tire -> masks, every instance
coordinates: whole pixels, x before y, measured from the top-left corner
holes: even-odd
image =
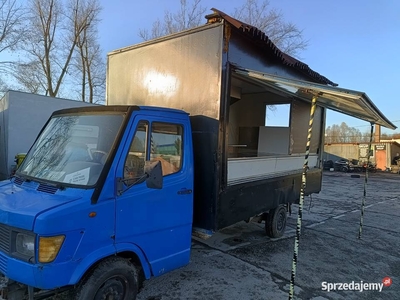
[[[341,171],[347,173],[348,171],[348,167],[344,166],[342,166],[340,170]]]
[[[272,238],[277,238],[282,237],[285,231],[287,220],[287,215],[286,208],[282,205],[274,209],[270,210],[268,214],[266,214],[265,225],[265,229],[267,236],[271,237]]]
[[[87,275],[83,279],[75,291],[75,300],[98,300],[103,299],[126,300],[135,300],[138,290],[138,272],[136,268],[129,260],[119,257],[111,257],[101,262]]]

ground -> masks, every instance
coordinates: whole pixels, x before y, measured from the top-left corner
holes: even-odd
[[[400,175],[387,173],[370,173],[366,192],[364,220],[361,239],[358,238],[360,224],[360,210],[364,192],[365,175],[360,173],[360,178],[352,178],[350,174],[335,172],[326,172],[323,176],[323,183],[321,192],[305,199],[297,271],[295,279],[295,299],[319,300],[328,299],[371,299],[398,300],[400,291]],[[142,290],[138,296],[139,300],[199,299],[204,300],[211,299],[226,300],[238,299],[245,300],[288,299],[298,205],[294,206],[292,213],[288,218],[288,229],[281,239],[270,239],[265,236],[263,224],[242,222],[219,232],[207,240],[194,239],[190,265],[145,282]],[[322,283],[380,283],[389,276],[393,283],[387,287],[383,287],[381,292],[338,290],[329,292],[322,290]],[[59,296],[52,299],[68,299]]]
[[[323,177],[323,186],[321,192],[305,199],[297,272],[295,280],[295,299],[327,299],[399,299],[400,285],[400,261],[399,257],[400,241],[400,175],[385,173],[374,173],[369,176],[366,198],[366,207],[361,239],[358,239],[361,203],[363,198],[364,174],[357,178],[352,178],[350,173],[326,172]],[[297,219],[297,206],[294,206],[285,235],[279,239],[270,239],[265,236],[263,224],[243,222],[219,232],[207,240],[194,240],[190,265],[165,275],[146,281],[143,289],[138,296],[138,300],[198,299],[288,299],[289,286],[294,244],[295,226]],[[392,286],[384,287],[381,292],[371,291],[348,291],[338,290],[329,292],[322,290],[322,283],[381,283],[384,277],[391,277]]]

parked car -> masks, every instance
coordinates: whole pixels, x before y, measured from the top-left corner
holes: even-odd
[[[331,170],[329,169],[334,168],[334,162],[331,160],[326,160],[328,161],[324,161],[323,165],[323,169],[326,170]]]
[[[334,166],[335,171],[348,172],[350,172],[354,171],[354,167],[351,161],[347,159],[342,159],[335,161]]]

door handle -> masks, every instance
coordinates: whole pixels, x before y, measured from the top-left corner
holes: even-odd
[[[184,188],[177,192],[178,194],[179,195],[185,195],[190,194],[193,192],[191,191],[193,190]]]

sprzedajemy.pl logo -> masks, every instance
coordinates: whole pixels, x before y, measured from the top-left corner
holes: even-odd
[[[321,283],[323,292],[324,291],[330,292],[333,291],[357,291],[361,292],[366,291],[377,291],[381,292],[384,286],[389,287],[392,283],[392,279],[389,277],[384,277],[381,283],[369,283],[361,281],[359,282],[351,281],[353,282],[341,283],[335,283],[323,282]]]

